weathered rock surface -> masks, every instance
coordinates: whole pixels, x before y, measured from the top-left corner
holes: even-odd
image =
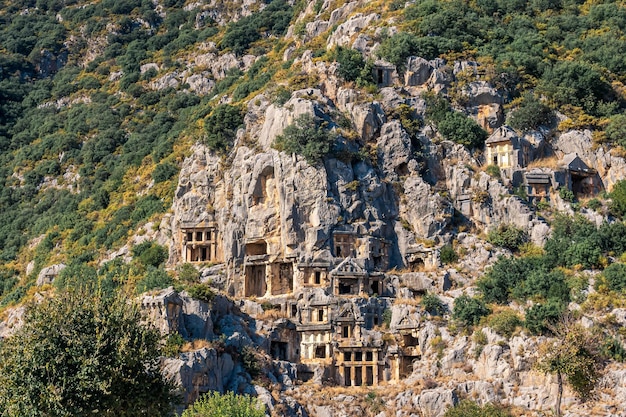
[[[52,265],[48,267],[43,268],[38,275],[36,283],[37,286],[40,286],[53,283],[54,279],[58,276],[60,272],[66,268],[66,264],[55,264],[57,265]]]

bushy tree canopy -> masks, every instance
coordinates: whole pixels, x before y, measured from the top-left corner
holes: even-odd
[[[210,392],[206,394],[198,400],[189,408],[183,412],[182,417],[265,417],[265,410],[261,403],[256,398],[245,395],[237,395],[230,391],[224,394],[216,392]]]
[[[466,295],[462,295],[454,300],[453,318],[459,321],[463,324],[469,326],[478,324],[481,318],[490,314],[491,310],[485,305],[483,301],[477,298],[473,298]]]
[[[444,415],[444,417],[511,417],[511,413],[507,411],[504,407],[492,404],[486,404],[481,406],[474,402],[469,400],[464,400],[454,407],[448,409]]]
[[[207,133],[206,142],[208,147],[219,152],[227,152],[232,146],[236,137],[237,129],[243,124],[243,114],[240,107],[223,104],[216,107],[212,113],[205,121],[205,129]]]
[[[275,140],[274,147],[282,151],[299,154],[306,158],[309,163],[314,163],[318,161],[323,157],[330,153],[336,138],[335,134],[329,131],[313,116],[309,114],[303,114],[295,119],[294,123],[285,128],[282,135],[277,136]]]
[[[547,342],[540,347],[539,361],[537,367],[540,371],[557,375],[558,389],[556,415],[560,417],[560,407],[564,377],[579,398],[587,399],[600,379],[602,364],[602,358],[600,352],[600,343],[595,336],[578,324],[561,323],[555,330],[556,339]]]
[[[159,332],[140,325],[140,315],[137,309],[122,299],[104,299],[84,291],[66,292],[28,308],[24,326],[0,345],[0,408],[2,417],[44,416],[49,417],[91,416],[170,416],[172,398],[169,384],[164,380],[159,367]]]

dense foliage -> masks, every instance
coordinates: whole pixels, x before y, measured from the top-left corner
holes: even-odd
[[[581,326],[576,324],[570,324],[566,322],[559,325],[554,332],[557,338],[547,342],[541,346],[537,368],[543,372],[557,375],[558,389],[556,409],[556,415],[560,417],[560,409],[564,377],[578,397],[587,400],[600,380],[603,358],[600,351],[601,346],[597,337]]]
[[[471,148],[482,146],[487,137],[487,133],[472,119],[459,112],[452,109],[448,101],[441,97],[433,94],[427,94],[426,99],[427,111],[426,116],[429,121],[433,122],[441,134],[444,138],[453,141]]]
[[[490,314],[491,310],[487,307],[483,301],[477,298],[465,295],[461,295],[454,300],[453,314],[453,318],[463,324],[463,325],[470,326],[478,324],[481,318]]]
[[[245,395],[238,395],[230,391],[223,394],[214,391],[206,394],[199,399],[190,407],[183,412],[182,417],[265,417],[265,410],[261,403],[256,398]]]
[[[488,240],[494,245],[506,248],[512,251],[516,251],[522,245],[528,241],[528,236],[525,231],[510,224],[502,224],[488,232]]]
[[[474,402],[469,400],[464,400],[455,406],[448,409],[444,415],[444,417],[510,417],[513,415],[503,407],[489,403],[481,406]]]
[[[99,297],[85,291],[63,293],[56,297],[31,306],[26,314],[24,326],[0,345],[0,408],[3,416],[102,416],[170,416],[172,398],[170,392],[171,387],[162,377],[159,365],[159,332],[139,325],[140,315],[137,309],[121,299]]]
[[[336,135],[329,130],[326,123],[309,114],[303,114],[295,119],[293,124],[286,127],[281,135],[277,136],[274,143],[274,147],[279,150],[291,153],[295,153],[301,155],[311,163],[316,163],[324,156],[330,153],[336,140]]]
[[[226,104],[217,107],[206,120],[205,125],[207,136],[205,141],[208,147],[219,152],[227,152],[232,146],[236,137],[236,132],[243,122],[243,115],[240,108]]]

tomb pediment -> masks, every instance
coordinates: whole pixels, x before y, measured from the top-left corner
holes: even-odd
[[[510,143],[517,147],[519,138],[515,131],[509,127],[503,126],[494,131],[485,142],[486,146],[494,146],[498,144],[506,143]]]
[[[346,258],[334,269],[331,272],[331,276],[352,277],[357,278],[367,276],[367,272],[352,258]]]

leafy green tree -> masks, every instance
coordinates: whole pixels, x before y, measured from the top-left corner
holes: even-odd
[[[444,138],[471,148],[479,147],[483,145],[487,137],[487,133],[472,119],[459,112],[453,111],[449,111],[441,121],[437,123],[437,128]]]
[[[170,416],[172,396],[170,384],[164,380],[159,368],[159,333],[140,324],[140,312],[125,299],[104,299],[87,292],[75,291],[62,293],[39,304],[29,306],[23,327],[0,344],[0,409],[5,417],[32,416],[67,417],[72,416]]]
[[[136,287],[137,293],[141,293],[156,289],[162,289],[171,286],[173,282],[171,277],[168,272],[161,268],[156,268],[152,266],[149,266],[144,276],[141,280],[137,282]]]
[[[199,282],[200,278],[200,273],[194,265],[190,263],[183,263],[176,266],[176,271],[178,274],[178,279],[182,282],[188,284],[194,284]]]
[[[132,254],[145,266],[157,267],[166,261],[168,256],[168,253],[166,248],[151,241],[146,241],[137,245],[132,248]]]
[[[590,333],[580,325],[563,322],[554,331],[556,338],[547,342],[540,347],[539,358],[536,368],[547,374],[557,374],[558,390],[556,404],[556,416],[561,417],[561,403],[564,379],[568,382],[578,397],[584,400],[588,398],[600,379],[602,367],[602,358],[600,353],[601,345],[597,337]]]
[[[444,415],[444,417],[512,417],[512,414],[503,407],[498,405],[491,404],[491,403],[481,406],[474,402],[469,400],[464,400],[455,406],[448,409]]]
[[[610,208],[611,213],[620,218],[623,218],[626,213],[626,179],[616,182],[610,194],[611,199]]]
[[[336,139],[336,135],[332,132],[328,131],[324,123],[320,123],[315,117],[309,114],[304,114],[297,117],[292,124],[286,127],[281,135],[277,136],[273,146],[278,150],[301,155],[310,163],[316,163],[324,157],[329,154]]]
[[[609,120],[609,122],[605,129],[606,139],[623,147],[626,147],[626,114],[617,114],[619,115],[612,116]]]
[[[161,163],[156,166],[152,174],[152,178],[154,179],[155,183],[159,183],[164,182],[172,178],[178,171],[178,167],[172,163],[166,162],[165,163]]]
[[[478,324],[481,318],[490,314],[491,310],[480,299],[471,297],[466,295],[461,295],[454,300],[453,314],[453,318],[458,321],[467,326],[470,326]]]
[[[526,131],[536,129],[540,126],[544,125],[549,125],[554,120],[554,114],[550,108],[539,100],[529,93],[523,96],[523,98],[518,107],[511,112],[508,118],[508,122],[510,126],[520,131]]]
[[[451,264],[457,261],[458,259],[458,255],[451,244],[447,244],[443,246],[442,246],[440,250],[440,259],[443,264]]]
[[[446,307],[439,297],[435,294],[430,293],[426,293],[422,298],[420,304],[423,308],[426,311],[430,314],[440,316],[446,313]]]
[[[601,241],[601,236],[595,224],[581,216],[577,216],[573,218],[567,216],[557,215],[552,225],[553,234],[544,246],[545,252],[545,263],[551,267],[558,266],[572,267],[576,265],[581,265],[585,268],[599,267],[600,263],[600,258],[603,252],[603,248],[611,246],[611,243]]]
[[[557,105],[572,105],[581,107],[590,114],[601,115],[599,103],[613,101],[615,94],[611,86],[604,78],[601,73],[587,63],[575,61],[559,61],[553,66],[547,69],[543,75],[539,87],[540,91],[550,96]]]
[[[569,302],[570,296],[570,289],[567,284],[565,275],[563,271],[559,269],[549,270],[545,268],[538,268],[529,270],[524,280],[518,283],[512,290],[513,297],[522,301],[529,299],[534,300],[548,300],[552,299],[562,302]]]
[[[559,300],[551,299],[544,303],[535,304],[526,311],[525,326],[530,332],[537,335],[548,334],[551,330],[562,317],[565,307]]]
[[[482,146],[487,137],[487,133],[473,120],[463,114],[452,109],[448,101],[444,98],[436,94],[428,93],[423,96],[426,103],[426,119],[434,123],[440,133],[444,138],[471,148]]]
[[[545,270],[547,268],[546,263],[543,257],[535,257],[515,258],[510,258],[502,257],[488,269],[486,274],[477,281],[477,285],[482,294],[486,302],[502,304],[506,304],[511,300],[513,289],[526,279],[526,277],[531,271],[539,269]]]
[[[626,265],[621,263],[613,263],[604,269],[601,276],[599,280],[596,281],[596,289],[602,284],[606,284],[609,290],[616,291],[623,291],[626,287]]]
[[[512,251],[518,250],[520,246],[528,241],[528,236],[525,231],[510,224],[501,224],[496,228],[491,230],[488,234],[488,241],[495,245],[506,248]]]
[[[190,407],[183,412],[182,417],[265,417],[265,409],[258,399],[245,395],[239,395],[230,391],[224,394],[214,391],[206,394],[199,399]]]
[[[207,284],[203,283],[197,283],[190,286],[187,290],[190,296],[195,299],[203,301],[207,303],[211,303],[214,298],[215,298],[216,294],[214,290]]]
[[[208,147],[217,152],[227,152],[232,146],[236,137],[237,130],[243,123],[243,115],[242,111],[239,107],[223,104],[216,107],[212,113],[205,121],[205,128],[207,136],[205,141]]]
[[[462,44],[458,41],[440,36],[425,36],[421,37],[405,32],[398,32],[392,36],[384,39],[377,51],[378,56],[395,65],[399,72],[403,72],[405,68],[407,60],[410,56],[418,56],[430,60],[438,57],[442,54],[447,52],[461,49]]]
[[[337,47],[335,54],[335,60],[339,63],[338,74],[347,81],[356,81],[361,74],[361,70],[365,65],[365,61],[359,51],[353,49],[341,47]]]

